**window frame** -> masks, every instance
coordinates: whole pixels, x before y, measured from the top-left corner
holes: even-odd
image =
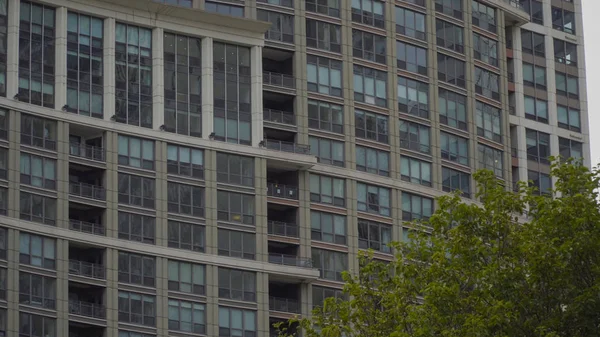
[[[341,37],[341,26],[328,22],[307,18],[306,19],[306,47],[328,51],[334,53],[341,53],[342,38]]]
[[[540,99],[536,97],[525,95],[524,97],[525,117],[528,119],[537,121],[543,123],[548,124],[549,118],[548,101]],[[530,102],[532,106],[533,104],[533,109],[529,108]],[[529,113],[533,111],[533,114]]]
[[[180,261],[181,260],[168,259],[168,275],[167,279],[168,283],[168,290],[173,291],[198,295],[206,295],[206,265],[202,264]],[[185,267],[189,265],[189,282],[185,282],[188,278],[184,276],[183,267]],[[189,286],[189,291],[183,289],[188,289]]]
[[[392,217],[392,212],[391,206],[392,204],[392,191],[388,188],[366,183],[357,183],[357,210],[361,212],[369,213],[387,217]],[[364,188],[364,201],[361,196],[361,192]],[[387,197],[382,194],[383,192],[387,192]],[[386,198],[387,198],[387,202],[385,202]]]
[[[356,29],[352,29],[352,43],[353,57],[354,57],[382,64],[386,64],[387,60],[387,37]]]
[[[145,326],[154,327],[156,326],[156,297],[157,296],[128,291],[120,290],[118,292],[118,322],[145,325]],[[133,312],[132,308],[136,300],[139,301],[139,312]]]
[[[20,184],[28,185],[44,189],[55,190],[57,189],[57,160],[55,159],[37,155],[21,151],[20,154]],[[42,176],[34,176],[34,166],[33,164],[34,160],[41,162],[38,170]],[[51,174],[46,178],[47,169],[51,169]],[[40,180],[39,184],[33,182]]]
[[[125,240],[150,244],[155,244],[156,236],[156,227],[155,218],[150,216],[140,214],[121,211],[118,211],[118,238]],[[140,229],[139,235],[133,232],[138,228]],[[127,226],[127,230],[125,232],[125,225]],[[134,223],[139,221],[139,225]]]
[[[339,207],[346,207],[346,190],[345,186],[346,182],[345,179],[321,175],[310,173],[309,177],[310,181],[309,185],[310,197],[310,202],[314,202],[319,203],[328,204]],[[328,185],[322,182],[322,179],[331,180],[330,187],[331,185],[331,195],[324,194],[324,188]],[[338,192],[340,187],[335,185],[339,185],[341,183],[343,192],[343,196],[341,198]],[[331,199],[331,202],[324,201],[323,195]],[[319,186],[319,193],[315,192],[313,187]],[[313,177],[318,180],[313,181]]]
[[[38,315],[26,312],[19,311],[19,330],[18,335],[21,337],[36,337],[40,336],[49,337],[57,337],[56,328],[56,319],[54,318]],[[43,331],[33,331],[37,328],[41,327]],[[35,323],[34,320],[39,320],[39,322]]]
[[[343,77],[343,65],[341,61],[331,59],[324,57],[315,56],[309,54],[307,57],[307,88],[308,92],[313,92],[343,98],[343,91],[342,84],[344,80]],[[314,78],[316,81],[311,81],[311,69],[314,68]],[[320,73],[326,71],[327,83],[319,83],[325,78],[325,74]],[[335,81],[330,80],[336,77],[331,75],[336,73],[340,77]]]
[[[355,122],[355,137],[370,140],[384,144],[389,144],[389,116],[376,113],[355,108],[354,110]]]
[[[353,65],[353,81],[354,101],[386,108],[387,106],[387,72],[382,71],[371,68],[358,65]],[[380,87],[383,83],[383,89]],[[368,91],[372,88],[372,92]]]
[[[526,143],[527,159],[536,162],[544,164],[550,164],[550,160],[548,158],[551,154],[551,147],[550,134],[535,130],[531,129],[526,129]],[[535,142],[535,145],[532,143]]]
[[[570,107],[559,104],[557,104],[557,124],[559,128],[566,129],[572,131],[578,132],[582,132],[581,119],[581,112],[579,109],[575,109]],[[571,123],[576,120],[576,123]],[[566,123],[564,122],[566,117]]]
[[[308,99],[308,126],[309,128],[327,131],[342,134],[344,133],[344,110],[343,106],[336,104],[312,99]]]
[[[429,126],[414,122],[400,119],[399,128],[400,148],[426,154],[431,154],[431,129]],[[420,138],[424,138],[421,136],[426,136],[423,140]],[[421,143],[426,139],[426,143]],[[403,131],[403,128],[407,130]],[[411,139],[416,137],[416,139]]]
[[[206,229],[204,224],[194,224],[186,222],[172,220],[168,220],[167,225],[167,247],[172,248],[204,253],[205,252],[206,240]],[[189,231],[186,232],[182,230],[182,226],[189,227]],[[189,240],[189,242],[182,243],[184,238]],[[173,240],[175,236],[177,236],[177,240]]]
[[[503,162],[504,162],[503,158],[504,154],[503,151],[496,149],[480,143],[478,143],[478,163],[480,169],[487,169],[493,171],[496,176],[502,179],[504,176]]]
[[[398,6],[395,6],[395,32],[397,33],[423,41],[427,41],[427,37],[426,20],[425,14],[402,7]],[[410,15],[414,16],[411,22],[415,23],[414,27],[407,27],[406,23],[411,20],[405,19]],[[422,25],[422,30],[419,30],[417,26],[419,26],[417,17],[420,17],[420,22]],[[402,16],[402,20],[399,20],[399,16]]]
[[[133,253],[126,251],[118,251],[118,282],[154,288],[156,284],[157,273],[156,258],[153,256]],[[139,273],[136,273],[135,267],[137,263],[140,267]],[[134,262],[139,259],[138,263]],[[139,281],[135,279],[139,277]]]
[[[447,21],[437,18],[436,19],[436,45],[439,47],[445,48],[456,52],[464,55],[465,50],[464,43],[465,45],[464,28]]]
[[[348,255],[345,253],[312,247],[311,250],[311,255],[313,263],[313,268],[318,269],[320,273],[320,277],[325,280],[342,281],[342,272],[348,270]],[[332,254],[331,258],[326,257],[325,254]],[[333,261],[333,267],[328,265]],[[324,267],[332,267],[332,269],[326,268]]]
[[[141,176],[118,172],[118,196],[119,194],[118,202],[119,204],[130,205],[151,209],[155,209],[156,192],[155,179]],[[139,185],[140,187],[140,195],[133,195],[131,184],[132,179],[140,179]],[[124,183],[126,179],[127,187],[121,185],[122,180]],[[139,198],[140,202],[137,203],[135,198]],[[125,190],[126,188],[127,192],[121,192]]]
[[[410,72],[419,74],[424,76],[428,76],[428,54],[427,49],[408,43],[402,41],[396,40],[396,64],[397,68]]]
[[[19,236],[19,263],[47,269],[56,269],[56,240],[52,238],[20,231]],[[32,239],[39,241],[35,246],[42,246],[38,255],[33,255],[34,253],[32,247]],[[40,260],[40,263],[32,263],[32,257]],[[22,252],[26,245],[27,247],[27,253]],[[28,242],[24,244],[24,239],[27,238]],[[46,256],[47,253],[54,256]],[[51,249],[52,254],[49,253]],[[50,245],[50,248],[46,247]]]
[[[407,221],[407,222],[419,220],[427,220],[433,215],[434,211],[434,200],[431,198],[416,194],[404,192],[402,192],[402,222]]]
[[[341,167],[345,167],[345,143],[341,141],[328,138],[313,136],[309,136],[310,154],[317,157],[317,162],[324,164]],[[322,157],[322,146],[328,147],[329,157],[331,158]],[[335,151],[335,147],[339,150],[341,146],[341,151]],[[329,145],[325,144],[321,144],[322,142],[326,143],[329,142]],[[339,157],[341,153],[341,158]]]
[[[167,144],[167,174],[171,174],[204,180],[204,150],[175,144]],[[186,157],[181,155],[187,151],[188,162],[182,161],[182,157]]]
[[[396,85],[397,92],[398,108],[399,112],[415,116],[426,119],[429,119],[430,106],[429,103],[429,84],[402,76],[397,76],[397,87]]]
[[[218,255],[250,260],[255,260],[257,255],[256,242],[256,234],[254,233],[243,231],[239,231],[223,228],[218,228]],[[239,237],[238,242],[234,239],[234,235]]]
[[[378,175],[388,177],[390,176],[390,153],[387,151],[370,147],[363,146],[358,144],[355,146],[356,158],[356,170]],[[376,156],[374,156],[376,163],[375,162],[376,167],[369,165],[369,158],[373,158],[373,154],[369,155],[370,152],[374,152]]]
[[[168,325],[167,329],[170,331],[180,331],[185,333],[204,334],[206,333],[207,318],[206,315],[206,304],[195,302],[171,298],[168,298],[168,309],[167,313]],[[184,317],[189,317],[190,321],[185,323]],[[182,313],[185,309],[189,310],[189,314]],[[189,324],[189,329],[187,328]]]
[[[543,90],[547,90],[547,71],[546,67],[536,65],[525,62],[522,63],[523,69],[523,85]],[[531,72],[532,78],[526,77],[526,69],[528,69],[531,68]],[[543,80],[539,75],[539,74],[543,68]]]
[[[258,333],[257,332],[257,312],[253,310],[238,308],[219,306],[218,309],[219,321],[219,337],[236,337],[240,336],[247,337],[256,337]],[[241,325],[241,329],[233,329],[232,326],[236,324],[232,320],[232,311],[239,312],[239,317],[242,318]],[[222,326],[226,318],[220,316],[227,310],[227,326]],[[252,324],[247,323],[252,319]],[[250,329],[253,325],[254,329]],[[248,324],[251,327],[247,327]]]
[[[471,194],[471,184],[470,182],[471,178],[470,174],[460,171],[445,167],[442,167],[442,190],[445,192],[452,192],[457,190],[461,191],[463,197],[470,198]],[[456,180],[458,183],[459,187],[453,186]]]
[[[388,244],[393,241],[393,226],[378,222],[358,218],[357,222],[358,230],[358,249],[372,249],[382,253],[392,254],[392,249]],[[389,232],[386,241],[384,234],[383,235],[384,230]],[[374,234],[373,226],[376,230],[378,235],[373,235]],[[377,238],[373,237],[377,236]]]
[[[432,187],[432,164],[429,162],[414,158],[406,156],[401,156],[400,161],[400,180],[414,183],[425,186]],[[423,167],[424,165],[429,167],[429,179],[423,178]],[[415,168],[416,164],[418,164],[419,177],[414,177],[412,174]],[[427,174],[424,175],[427,176]]]
[[[234,154],[223,152],[217,152],[217,165],[219,169],[217,173],[217,183],[222,183],[250,187],[254,187],[254,173],[255,165],[253,157],[239,156]],[[236,164],[239,165],[239,174],[232,173],[232,166],[237,167]],[[234,162],[232,164],[232,160],[239,160],[238,163]],[[226,161],[227,165],[223,165],[223,161]]]
[[[257,302],[256,278],[257,276],[255,272],[241,270],[237,269],[218,267],[218,298],[249,302]],[[234,289],[233,282],[238,279],[241,281],[241,289]],[[227,282],[221,283],[222,276],[226,276]],[[250,279],[253,279],[252,284],[248,285],[248,290],[246,282]],[[240,294],[233,295],[234,290],[240,292]],[[224,288],[223,285],[227,283],[229,288]]]
[[[188,216],[204,218],[205,216],[205,194],[206,192],[204,187],[168,181],[167,184],[167,209],[168,213],[177,214]],[[186,195],[189,195],[189,203],[185,203]]]
[[[448,55],[438,52],[437,56],[438,64],[438,80],[462,88],[466,88],[466,62]]]
[[[440,130],[440,145],[441,157],[442,159],[457,163],[462,165],[469,166],[469,140],[459,136],[449,133]]]
[[[20,139],[21,146],[25,145],[26,146],[36,147],[56,152],[57,150],[57,121],[21,113],[20,119],[21,117],[21,126],[20,130],[21,134]]]
[[[19,304],[38,307],[52,310],[56,309],[56,303],[57,299],[56,292],[57,292],[56,285],[57,281],[56,278],[43,275],[29,273],[22,271],[18,271],[19,279]],[[38,286],[34,286],[34,279],[38,281]]]
[[[377,28],[385,29],[385,7],[386,3],[384,1],[372,0],[357,0],[351,2],[351,21],[356,23],[363,24]],[[379,4],[379,8],[382,13],[377,13],[376,4]],[[358,8],[354,7],[357,2],[361,6]],[[372,10],[364,9],[369,6]],[[368,6],[364,4],[368,2]]]
[[[438,99],[439,119],[442,124],[465,131],[468,129],[467,118],[467,97],[461,94],[442,88],[438,88]],[[449,109],[450,106],[454,106],[453,110]]]
[[[56,227],[57,215],[57,207],[58,199],[50,196],[37,194],[24,191],[20,191],[19,196],[20,200],[19,211],[19,219]],[[28,213],[24,212],[25,208],[27,208]]]
[[[500,109],[494,106],[478,101],[476,101],[475,108],[477,135],[496,142],[501,143],[502,141],[502,113]],[[495,133],[496,129],[499,133]]]
[[[152,140],[136,137],[119,134],[118,137],[118,164],[131,167],[148,170],[155,170],[155,142]],[[131,155],[132,142],[137,142],[139,142],[139,157],[137,158]],[[139,161],[140,165],[133,164],[132,161]],[[126,143],[126,149],[122,142]],[[149,152],[149,146],[151,149]]]
[[[311,240],[324,242],[341,245],[348,245],[348,240],[347,221],[346,216],[333,213],[324,212],[313,210],[310,211],[311,235]],[[330,226],[329,231],[323,223],[323,217],[330,217]],[[341,221],[342,226],[340,227],[338,221]],[[318,217],[318,224],[316,221]]]

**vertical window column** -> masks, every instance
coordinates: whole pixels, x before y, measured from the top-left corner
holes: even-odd
[[[114,110],[115,104],[115,50],[115,38],[116,22],[114,18],[108,18],[104,20],[103,49],[103,75],[104,83],[103,112],[104,120],[110,120],[116,111]]]
[[[251,112],[252,110],[251,119],[251,134],[252,146],[257,146],[263,139],[263,100],[262,96],[263,92],[262,85],[263,78],[262,65],[262,47],[256,46],[252,46],[250,54],[251,76]]]
[[[6,54],[6,75],[4,84],[5,86],[5,91],[0,94],[0,96],[5,96],[8,98],[13,98],[18,92],[18,85],[19,77],[18,79],[19,45],[19,35],[20,13],[20,6],[14,1],[6,1],[6,16],[7,24],[5,52]],[[8,2],[9,2],[13,5],[8,6]]]
[[[152,75],[152,89],[151,93],[152,97],[152,120],[153,124],[152,128],[158,129],[165,123],[164,109],[165,105],[164,86],[164,56],[163,52],[164,40],[164,30],[161,28],[154,28],[152,31],[152,62],[151,67],[153,68]]]
[[[202,76],[202,82],[201,86],[202,90],[201,94],[202,110],[201,116],[202,134],[203,138],[208,138],[210,134],[214,131],[214,121],[213,80],[214,82],[213,75],[213,39],[209,37],[202,38],[201,50]]]
[[[58,7],[55,11],[55,28],[56,26],[55,35],[55,88],[54,92],[55,108],[62,109],[67,103],[67,22],[68,12],[66,7]]]

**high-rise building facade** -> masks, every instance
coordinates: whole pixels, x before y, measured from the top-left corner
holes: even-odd
[[[299,314],[306,315],[325,298],[340,295],[342,270],[358,270],[357,252],[371,247],[379,260],[393,259],[387,242],[406,240],[411,220],[430,217],[435,208],[434,197],[459,189],[467,199],[474,197],[473,171],[488,167],[509,187],[518,180],[532,180],[543,194],[550,185],[548,155],[582,157],[590,165],[581,9],[581,0],[161,0],[0,0],[0,335],[12,337],[126,337],[171,336],[267,337],[273,332],[272,324]]]

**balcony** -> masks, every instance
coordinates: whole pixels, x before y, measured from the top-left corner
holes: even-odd
[[[106,320],[106,309],[103,303],[105,288],[101,286],[92,285],[71,280],[69,280],[68,291],[68,308],[70,316],[70,320],[76,320],[84,322],[91,325],[104,324],[104,322],[98,322],[98,320]]]
[[[291,112],[284,111],[272,109],[264,108],[263,111],[263,118],[265,122],[270,122],[274,123],[290,125],[295,126],[296,122],[295,115]]]
[[[103,201],[107,200],[106,199],[106,193],[104,187],[85,183],[69,182],[69,194],[71,195]]]
[[[268,234],[288,237],[295,238],[299,238],[299,229],[297,224],[283,222],[281,221],[268,220],[267,222],[268,230]]]
[[[293,313],[300,314],[300,305],[299,301],[294,299],[288,298],[269,296],[269,310],[274,311]]]
[[[105,229],[103,225],[99,223],[95,223],[83,221],[73,219],[69,219],[69,225],[70,229],[75,231],[92,234],[104,236],[105,234]]]
[[[273,183],[267,183],[267,196],[269,196],[287,199],[298,200],[298,186],[290,186],[281,184]]]
[[[263,71],[263,84],[292,89],[295,89],[295,78],[290,75],[280,73],[265,71]]]
[[[105,334],[104,327],[97,326],[85,324],[78,322],[73,321],[69,321],[69,325],[68,329],[69,329],[68,337],[103,337]]]
[[[506,25],[514,25],[519,26],[524,24],[530,21],[530,17],[519,0],[486,0],[486,2],[501,10],[505,13],[506,21],[507,21]]]
[[[78,157],[100,162],[105,162],[105,151],[103,148],[85,144],[77,143],[70,143],[69,148],[69,152],[70,156]]]
[[[273,140],[267,139],[269,140],[264,140],[264,145],[267,149],[285,152],[300,154],[310,155],[310,145],[297,144],[292,142]]]
[[[69,148],[70,160],[76,162],[86,165],[104,165],[106,158],[106,152],[104,146],[104,131],[102,130],[85,126],[75,125],[69,125]]]
[[[77,280],[80,283],[88,282],[94,285],[103,284],[103,282],[98,282],[105,280],[106,276],[104,260],[104,256],[105,252],[103,248],[97,248],[86,244],[70,241],[69,244],[69,279]]]
[[[97,279],[104,280],[105,278],[105,268],[103,265],[72,259],[69,262],[69,274]]]
[[[295,79],[293,75],[293,58],[294,54],[293,51],[284,50],[276,48],[266,47],[263,50],[263,81],[264,89],[267,90],[279,92],[290,95],[295,94]]]
[[[97,304],[88,302],[72,300],[69,300],[69,313],[73,315],[77,315],[89,317],[99,319],[106,319],[106,308],[102,305]]]

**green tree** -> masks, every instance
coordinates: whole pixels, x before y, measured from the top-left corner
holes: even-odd
[[[370,253],[360,255],[361,269],[358,275],[346,273],[344,291],[347,296],[344,300],[330,298],[313,311],[312,317],[294,321],[307,337],[422,337],[429,336],[458,337],[517,336],[521,337],[600,336],[600,216],[597,191],[600,183],[600,172],[569,161],[552,165],[551,175],[557,179],[553,189],[554,198],[541,195],[522,182],[518,193],[509,190],[488,171],[475,173],[478,188],[477,203],[464,201],[457,194],[439,198],[437,210],[427,223],[414,223],[409,242],[394,243],[395,259],[390,263],[377,262]]]

